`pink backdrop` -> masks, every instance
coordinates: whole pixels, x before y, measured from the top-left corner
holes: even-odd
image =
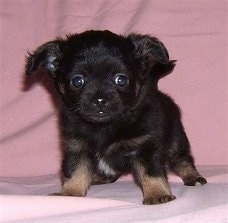
[[[44,1],[40,0],[0,0],[0,114],[1,123],[0,128],[0,176],[33,176],[54,173],[58,172],[60,163],[59,141],[57,117],[53,104],[47,92],[41,85],[35,84],[27,92],[23,91],[23,70],[25,62],[24,58],[27,51],[35,48],[44,42],[52,39],[57,36],[63,36],[67,33],[81,32],[88,29],[109,29],[114,32],[124,34],[131,32],[149,33],[158,37],[164,42],[169,50],[171,59],[178,59],[175,71],[169,76],[160,81],[160,88],[172,96],[181,107],[183,112],[183,121],[192,146],[192,150],[195,157],[197,165],[224,165],[228,163],[228,78],[228,65],[227,61],[228,44],[227,40],[228,26],[227,0],[174,0],[170,1],[164,0],[112,0],[108,1],[98,0],[93,1],[87,0],[69,0],[65,1],[55,0]]]

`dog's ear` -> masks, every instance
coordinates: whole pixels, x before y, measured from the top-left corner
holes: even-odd
[[[157,84],[158,80],[172,72],[175,66],[175,60],[169,60],[169,55],[167,50],[163,43],[158,39],[158,38],[147,35],[133,34],[135,33],[128,35],[128,37],[133,44],[134,48],[133,54],[134,54],[135,61],[139,66],[142,73],[141,75],[142,77],[143,78],[149,74],[150,77],[155,84]]]
[[[55,78],[56,74],[57,69],[58,71],[59,65],[59,61],[61,60],[63,51],[63,47],[64,41],[61,39],[56,39],[58,40],[51,41],[44,44],[39,47],[32,53],[28,53],[28,57],[27,55],[26,60],[25,72],[28,76],[34,72],[38,69],[40,68],[47,72],[52,78]]]

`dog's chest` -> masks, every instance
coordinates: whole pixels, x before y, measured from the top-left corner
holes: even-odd
[[[125,172],[129,172],[131,165],[133,159],[137,152],[136,151],[132,151],[132,152],[109,155],[105,155],[101,157],[97,160],[97,171],[107,176],[114,176]]]
[[[131,139],[119,141],[112,144],[103,150],[101,151],[98,150],[96,154],[96,162],[97,170],[103,174],[107,175],[108,176],[113,176],[117,174],[119,174],[130,171],[132,162],[137,154],[143,146],[143,144],[151,137],[148,135],[143,135],[145,136],[136,137]]]

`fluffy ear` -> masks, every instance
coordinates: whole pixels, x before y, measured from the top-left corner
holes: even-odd
[[[54,78],[59,67],[59,62],[62,57],[63,40],[59,39],[53,41],[51,41],[44,44],[39,47],[32,53],[28,53],[28,55],[26,58],[25,74],[29,75],[34,72],[38,69],[40,68],[45,70],[48,74],[50,74],[52,78]]]
[[[152,81],[156,84],[157,84],[158,80],[172,72],[175,66],[175,60],[169,60],[169,55],[167,50],[164,45],[158,38],[147,35],[134,34],[130,34],[128,37],[133,44],[134,46],[134,51],[133,51],[136,62],[140,67],[141,73],[142,71],[142,78],[148,75],[149,74]]]

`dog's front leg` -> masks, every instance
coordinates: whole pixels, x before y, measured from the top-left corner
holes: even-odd
[[[75,140],[65,140],[63,155],[62,167],[63,183],[62,188],[59,193],[59,195],[70,196],[76,196],[81,197],[86,195],[92,181],[92,175],[93,169],[92,162],[89,157],[88,152],[88,147],[86,143],[81,140],[73,139]]]
[[[80,160],[72,173],[70,177],[63,177],[63,184],[60,194],[64,196],[75,196],[82,197],[86,195],[89,188],[91,184],[92,180],[92,175],[91,164],[89,160],[84,158],[85,159]]]
[[[147,161],[138,159],[140,160],[138,160],[134,161],[133,167],[134,171],[134,175],[137,183],[138,183],[142,190],[144,199],[143,200],[143,204],[149,205],[163,203],[168,202],[175,199],[176,198],[171,192],[164,169],[162,168],[164,167],[159,167],[154,164],[159,161],[155,160],[154,161],[155,163],[146,163]]]

